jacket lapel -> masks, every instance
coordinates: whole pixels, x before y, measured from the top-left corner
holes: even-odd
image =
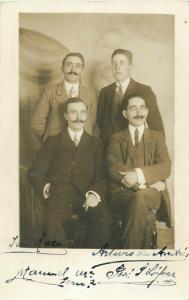
[[[66,127],[66,130],[63,130],[61,134],[61,142],[62,148],[66,149],[67,151],[71,151],[75,150],[76,147],[73,141],[72,141],[68,131]]]
[[[127,129],[123,131],[123,141],[124,141],[122,145],[122,151],[124,159],[124,162],[126,162],[127,156],[129,156],[132,164],[131,167],[134,168],[135,166],[134,162],[135,150],[129,133],[128,129]]]
[[[81,156],[84,156],[86,152],[87,155],[87,150],[86,150],[89,145],[89,141],[90,137],[85,130],[84,130],[79,143],[76,149],[76,155],[80,155],[81,153]]]
[[[152,161],[154,155],[153,154],[153,137],[151,131],[147,128],[145,128],[144,133],[144,159],[145,165],[149,165],[153,162]]]
[[[135,81],[131,78],[128,86],[124,94],[124,98],[125,98],[131,94],[132,94],[135,89]]]
[[[64,103],[69,98],[66,92],[65,85],[64,87],[64,82],[63,82],[59,84],[58,83],[56,90],[56,98],[57,102],[62,103]]]
[[[123,137],[122,152],[124,157],[124,161],[126,161],[126,152],[128,156],[129,156],[132,163],[132,164],[133,169],[135,166],[135,149],[130,136],[128,129],[127,129],[123,131]],[[145,128],[144,133],[144,161],[145,165],[147,165],[151,164],[153,157],[153,139],[152,134],[148,128]]]
[[[108,100],[109,99],[110,99],[109,104],[109,108],[108,115],[111,116],[111,120],[112,128],[116,129],[115,124],[116,119],[115,121],[116,104],[116,83],[114,82],[111,86],[109,90]]]
[[[80,83],[79,90],[79,97],[85,101],[86,102],[88,102],[89,101],[87,91],[86,93],[86,88],[82,85]]]

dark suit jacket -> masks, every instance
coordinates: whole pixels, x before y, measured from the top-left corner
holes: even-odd
[[[38,194],[42,196],[44,187],[47,182],[51,183],[54,188],[68,183],[76,186],[83,194],[90,190],[94,191],[100,195],[100,197],[105,198],[107,186],[106,185],[106,179],[104,175],[104,159],[103,148],[101,142],[84,131],[79,144],[77,148],[71,139],[67,130],[64,130],[58,135],[47,138],[39,151],[33,164],[28,173],[28,180]]]
[[[119,171],[128,171],[133,169],[137,167],[141,168],[145,177],[147,185],[150,185],[158,181],[165,181],[169,177],[171,169],[171,163],[163,135],[159,132],[151,130],[146,128],[144,132],[144,166],[136,166],[134,157],[135,153],[130,135],[127,129],[113,135],[109,146],[107,155],[108,161],[109,174],[111,181],[111,188],[113,193],[115,194],[122,188],[121,181],[123,176],[119,174]],[[170,201],[167,189],[166,191],[161,192],[163,200],[166,202],[169,219],[170,221]]]
[[[37,104],[36,108],[33,115],[32,122],[32,127],[35,133],[39,139],[44,141],[47,137],[59,134],[65,126],[64,116],[63,105],[69,98],[67,94],[64,86],[64,82],[59,83],[48,88],[43,92],[42,96]],[[88,113],[89,115],[85,127],[88,132],[91,133],[95,122],[96,116],[96,102],[93,95],[87,88],[80,84],[80,88],[79,97],[85,101],[88,106]]]
[[[120,111],[119,117],[115,120],[115,104],[116,82],[110,85],[103,88],[100,92],[97,109],[97,123],[101,133],[100,136],[107,144],[113,133],[118,132],[123,129],[127,127],[127,120],[125,120]],[[163,123],[158,107],[156,97],[151,88],[152,87],[136,82],[131,78],[130,82],[126,91],[124,95],[123,99],[132,94],[139,94],[145,98],[146,100],[149,111],[147,122],[150,129],[156,130],[164,133]]]

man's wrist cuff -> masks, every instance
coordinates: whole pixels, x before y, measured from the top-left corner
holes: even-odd
[[[101,202],[101,198],[100,198],[99,194],[95,193],[97,192],[91,191],[89,191],[85,194],[86,198],[91,194],[95,195],[97,198],[99,202]]]

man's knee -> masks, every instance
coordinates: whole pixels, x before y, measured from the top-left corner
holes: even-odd
[[[143,209],[141,210],[145,209],[145,210],[147,209],[147,205],[144,191],[143,190],[139,190],[138,192],[137,190],[133,196],[133,200],[132,198],[131,205],[132,205],[136,208],[134,209]]]
[[[99,206],[93,208],[89,208],[88,213],[88,217],[95,220],[98,224],[107,224],[105,225],[110,226],[112,222],[112,218],[110,213],[109,212],[108,208],[104,207],[103,207],[99,205]]]

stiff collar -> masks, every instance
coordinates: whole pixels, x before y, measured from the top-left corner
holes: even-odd
[[[132,126],[130,123],[128,126],[129,133],[131,137],[133,144],[134,146],[135,144],[135,132],[136,128],[138,128],[139,134],[139,141],[140,141],[144,132],[145,126],[143,123],[142,125],[138,127]]]
[[[128,78],[124,81],[121,83],[116,82],[116,87],[119,87],[121,84],[123,92],[125,92],[130,82],[131,77],[130,79],[130,77]]]
[[[76,132],[74,131],[69,127],[68,128],[68,132],[69,134],[71,139],[74,140],[75,134],[77,137],[77,139],[79,142],[83,133],[84,129],[80,129],[82,130]]]

